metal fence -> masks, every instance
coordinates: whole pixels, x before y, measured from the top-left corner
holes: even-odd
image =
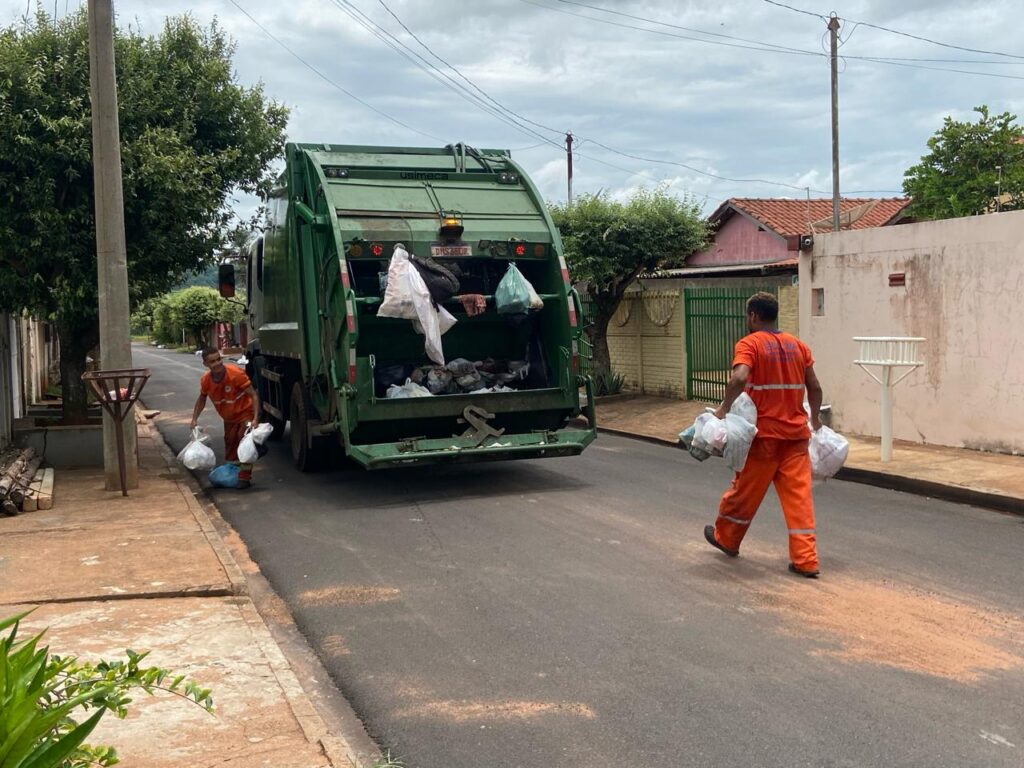
[[[753,293],[760,290],[779,295],[776,287],[749,286],[722,288],[686,288],[684,293],[685,311],[685,330],[687,365],[687,389],[690,400],[714,402],[721,401],[731,374],[734,348],[737,341],[748,333],[746,314],[746,302]]]

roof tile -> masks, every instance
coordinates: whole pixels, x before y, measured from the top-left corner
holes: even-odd
[[[712,218],[719,218],[730,206],[741,210],[782,236],[792,236],[811,233],[810,223],[832,219],[832,199],[800,200],[796,199],[744,198],[730,198],[716,213]],[[840,203],[840,215],[862,206],[873,205],[850,225],[843,224],[842,229],[862,229],[885,225],[910,204],[910,198],[841,198]]]

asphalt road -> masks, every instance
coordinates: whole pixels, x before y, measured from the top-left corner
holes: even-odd
[[[698,464],[679,450],[603,435],[582,457],[436,468],[302,475],[291,466],[286,443],[280,443],[257,467],[252,490],[214,492],[221,513],[237,531],[373,737],[415,768],[595,768],[631,766],[922,766],[1024,766],[1024,519],[854,484],[830,482],[816,492],[823,579],[811,582],[786,573],[786,531],[773,493],[753,526],[739,559],[729,560],[704,544],[701,533],[730,477],[719,461]],[[194,357],[135,346],[135,363],[153,369],[143,401],[162,412],[156,423],[175,450],[182,448],[202,366]],[[220,443],[219,423],[210,408],[203,419]]]

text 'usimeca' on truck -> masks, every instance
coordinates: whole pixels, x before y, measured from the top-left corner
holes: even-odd
[[[579,299],[570,282],[559,235],[537,190],[505,150],[477,150],[460,144],[441,149],[288,144],[285,170],[269,199],[267,229],[248,247],[248,317],[253,336],[247,348],[248,372],[262,399],[265,415],[280,438],[288,421],[295,464],[303,471],[349,458],[370,469],[433,462],[576,456],[596,437],[593,396],[589,377],[579,375],[579,353],[584,346]],[[517,305],[516,290],[529,291],[528,304]]]

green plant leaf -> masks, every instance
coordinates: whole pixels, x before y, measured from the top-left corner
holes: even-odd
[[[19,768],[60,768],[67,757],[80,746],[100,721],[106,710],[100,709],[87,720],[79,725],[50,744],[38,754],[31,757],[20,765]]]

